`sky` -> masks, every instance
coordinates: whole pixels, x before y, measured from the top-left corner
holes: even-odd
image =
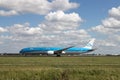
[[[92,38],[96,39],[94,47],[98,49],[93,53],[98,54],[120,54],[120,4],[120,0],[0,0],[0,53],[14,53],[19,52],[22,48],[27,47],[41,47],[52,46],[67,47],[73,45],[77,46],[78,47],[82,47],[86,45]]]

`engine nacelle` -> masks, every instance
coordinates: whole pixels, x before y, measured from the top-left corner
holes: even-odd
[[[50,54],[54,54],[54,51],[49,51],[46,53]]]
[[[65,54],[67,52],[63,51],[62,50],[62,54]]]

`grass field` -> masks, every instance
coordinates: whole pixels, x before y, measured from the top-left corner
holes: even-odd
[[[115,57],[109,56],[111,57],[0,57],[0,80],[120,80],[120,57]]]

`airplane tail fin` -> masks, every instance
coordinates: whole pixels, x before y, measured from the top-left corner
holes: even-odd
[[[84,48],[92,49],[93,45],[95,41],[95,39],[94,39],[90,40],[90,41]]]

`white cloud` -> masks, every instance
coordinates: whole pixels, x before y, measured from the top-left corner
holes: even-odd
[[[92,31],[95,31],[100,33],[103,34],[103,37],[104,35],[105,37],[105,39],[100,40],[102,41],[98,40],[101,41],[97,43],[101,43],[98,45],[105,46],[110,47],[110,46],[114,47],[118,46],[116,47],[120,47],[119,42],[120,44],[120,32],[119,34],[120,30],[120,7],[115,8],[115,7],[111,9],[110,9],[108,13],[110,14],[108,14],[109,16],[105,19],[101,21],[103,22],[99,25],[91,28]],[[96,34],[98,34],[97,32]],[[105,36],[104,34],[106,34]]]
[[[108,29],[106,28],[103,27],[105,26],[99,25],[95,27],[90,28],[92,29],[91,30],[99,32],[104,33],[108,32]]]
[[[15,24],[12,26],[7,28],[11,34],[12,33],[14,35],[27,36],[32,35],[36,35],[41,33],[41,29],[38,27],[30,27],[29,23],[26,23],[22,25],[20,24]]]
[[[74,8],[77,8],[79,5],[77,3],[69,2],[69,0],[53,0],[51,4],[53,5],[51,5],[53,9],[58,10],[64,10],[62,11]]]
[[[65,14],[63,11],[59,11],[55,12],[50,12],[46,17],[45,16],[46,20],[51,21],[56,21],[69,22],[82,22],[82,20],[80,16],[76,13]]]
[[[18,13],[14,10],[7,11],[1,10],[0,11],[0,16],[7,16],[18,15]]]
[[[0,0],[0,7],[1,7],[6,9],[11,10],[7,12],[6,13],[3,9],[1,12],[2,12],[3,15],[3,13],[11,15],[9,14],[14,13],[15,16],[17,14],[20,13],[18,14],[23,13],[32,13],[37,14],[44,15],[50,12],[50,11],[57,10],[67,10],[78,7],[78,4],[77,3],[69,2],[69,0],[53,0],[50,2],[47,0]],[[12,10],[14,11],[10,11]]]
[[[116,8],[113,8],[109,10],[109,15],[111,15],[107,18],[103,20],[102,19],[102,24],[92,28],[92,30],[96,31],[107,34],[111,33],[112,34],[120,32],[120,14],[119,16],[120,12],[119,14],[120,10],[120,7]]]
[[[7,29],[6,29],[2,27],[0,27],[0,33],[7,32]]]
[[[103,26],[109,28],[120,28],[120,20],[119,20],[115,18],[111,17],[109,18],[108,18],[102,21]]]
[[[46,22],[44,27],[43,28],[43,29],[48,30],[57,30],[55,31],[62,30],[62,31],[69,30],[73,30],[74,28],[74,30],[79,27],[79,26],[82,22],[82,20],[80,16],[78,15],[80,14],[75,13],[71,13],[67,14],[62,11],[58,11],[54,12],[51,12],[47,15],[45,16]],[[49,26],[51,28],[44,28],[45,26]]]
[[[98,40],[98,41],[97,45],[111,47],[109,46],[114,47],[117,45],[114,43],[115,42],[110,40],[106,39],[108,40]]]
[[[118,16],[120,20],[120,6],[116,8],[114,6],[113,8],[109,10],[109,14],[111,17],[115,17],[118,18]]]
[[[50,3],[46,0],[0,0],[1,4],[0,2],[0,7],[2,7],[10,10],[14,10],[19,13],[33,13],[40,14],[44,14],[48,13],[51,9],[50,8]]]
[[[30,38],[30,40],[43,41],[47,41],[51,44],[54,44],[52,43],[56,42],[56,45],[67,42],[69,42],[65,40],[68,39],[72,39],[77,41],[77,39],[87,38],[91,38],[90,37],[87,32],[83,29],[77,29],[79,28],[79,24],[83,21],[82,20],[78,14],[76,13],[71,13],[67,14],[62,11],[56,11],[58,12],[53,12],[52,14],[52,12],[45,16],[45,18],[46,20],[42,23],[35,27],[31,27],[29,23],[21,24],[14,24],[14,25],[7,28],[10,33],[11,34],[12,34],[14,40],[21,40],[28,41]],[[61,17],[57,16],[55,15],[61,15]],[[65,18],[65,17],[69,17],[70,18]]]
[[[23,35],[21,36],[30,35],[38,35],[42,34],[45,35],[45,34],[47,35],[52,34],[54,35],[59,34],[60,36],[60,33],[64,33],[65,31],[69,31],[74,30],[72,31],[77,31],[78,26],[79,28],[79,23],[83,22],[82,21],[82,20],[78,14],[76,13],[65,14],[63,11],[56,11],[58,12],[53,12],[52,14],[52,12],[47,15],[46,16],[45,18],[47,19],[43,22],[45,23],[38,24],[38,26],[34,27],[30,27],[30,24],[28,23],[22,24],[24,25],[20,24],[15,24],[11,26],[10,26],[6,29],[11,33],[17,35]],[[83,30],[79,31],[85,33],[85,31]],[[60,19],[59,17],[59,15],[61,15]],[[68,17],[70,18],[65,18]],[[61,14],[62,12],[62,16]],[[57,14],[58,16],[56,16]]]

